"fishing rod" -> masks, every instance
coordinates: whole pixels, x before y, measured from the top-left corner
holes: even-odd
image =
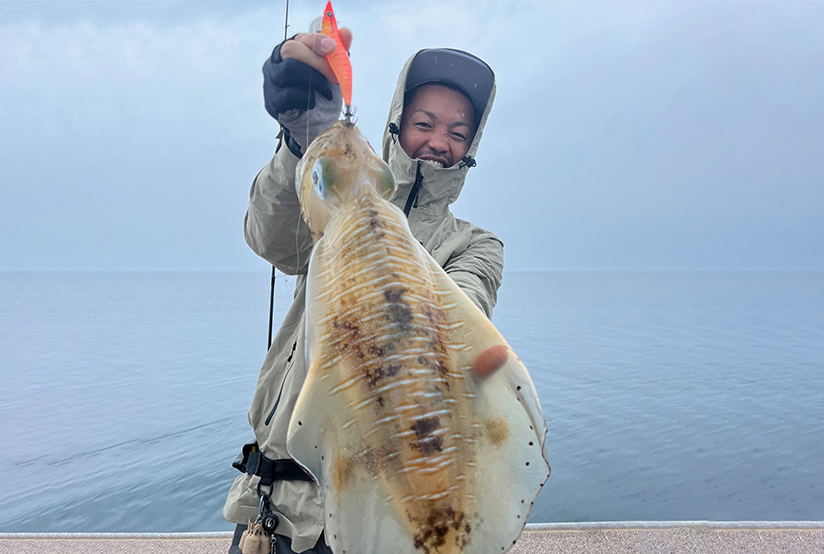
[[[273,321],[274,302],[275,296],[276,273],[276,269],[274,265],[272,266],[270,292],[269,319],[267,346],[267,353],[271,345],[272,341]],[[286,0],[285,18],[284,27],[284,42],[288,37],[288,24],[289,0]]]

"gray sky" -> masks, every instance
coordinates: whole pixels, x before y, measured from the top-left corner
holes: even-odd
[[[397,75],[404,61],[420,47],[443,46],[469,50],[488,61],[498,76],[498,96],[474,167],[453,212],[500,235],[506,246],[506,270],[824,270],[824,1],[597,1],[589,2],[425,0],[405,3],[337,0],[338,22],[353,29],[354,100],[362,129],[377,149]],[[254,270],[269,267],[243,243],[242,224],[250,181],[273,152],[278,125],[263,110],[260,66],[283,35],[284,2],[0,0],[0,270]],[[290,4],[291,33],[304,30],[322,10],[326,0],[293,0]]]

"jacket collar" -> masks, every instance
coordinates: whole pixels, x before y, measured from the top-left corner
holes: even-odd
[[[403,210],[412,190],[419,172],[422,178],[422,186],[418,193],[418,197],[413,210],[421,210],[431,215],[436,215],[448,210],[448,206],[457,199],[463,187],[467,173],[469,169],[463,162],[449,168],[440,168],[426,161],[410,159],[397,142],[390,149],[388,163],[395,177],[396,183],[396,189],[391,201]]]

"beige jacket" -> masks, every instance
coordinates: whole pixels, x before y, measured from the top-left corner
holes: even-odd
[[[285,317],[262,365],[248,418],[263,454],[272,459],[287,459],[286,440],[289,421],[306,375],[304,340],[305,276],[312,248],[311,234],[301,216],[294,184],[297,159],[284,145],[253,180],[245,223],[245,241],[258,254],[284,273],[298,276],[293,304]],[[423,181],[416,206],[410,211],[409,222],[413,234],[468,296],[490,317],[497,298],[503,270],[503,244],[495,235],[468,222],[455,218],[448,206],[458,198],[469,169],[464,163],[446,169],[410,159],[389,130],[391,124],[400,127],[406,78],[411,57],[399,77],[382,143],[382,154],[395,175],[397,190],[392,201],[403,210],[420,166]],[[293,551],[301,552],[314,546],[323,529],[323,507],[319,489],[314,483],[302,481],[276,481],[270,498],[280,518],[277,533],[291,537]],[[224,517],[231,522],[244,523],[258,515],[257,477],[241,474],[231,487],[224,508]],[[474,158],[495,94],[494,86],[468,154]]]

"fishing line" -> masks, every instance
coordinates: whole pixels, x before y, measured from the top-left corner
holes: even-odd
[[[284,41],[287,39],[288,35],[288,20],[289,4],[289,0],[286,0],[286,11],[285,15],[284,34]]]
[[[304,137],[308,138],[309,134],[310,121],[308,114],[310,110],[311,104],[312,78],[314,73],[310,72],[308,85],[309,93],[307,96],[306,116],[306,124]],[[296,262],[296,268],[300,270],[300,232],[302,216],[297,219],[295,234]],[[319,19],[322,19],[322,15],[323,7],[315,13],[320,13],[321,16],[315,18],[310,26],[309,32],[313,34],[313,43],[312,50],[314,51],[315,42],[320,29],[316,23]],[[308,148],[308,144],[303,146],[303,154]],[[300,188],[301,184],[296,181],[296,190]],[[320,0],[318,7],[323,6],[323,0]],[[288,9],[288,0],[287,1],[287,11]],[[330,86],[334,86],[331,82]],[[295,179],[298,179],[296,174]],[[316,102],[318,101],[316,96]]]
[[[269,319],[267,345],[267,353],[271,345],[272,341],[273,323],[273,316],[275,300],[276,269],[273,263],[272,267],[270,291]],[[287,38],[288,34],[288,24],[289,0],[286,0],[285,18],[284,25],[284,42]]]
[[[273,321],[273,317],[275,302],[276,268],[272,265],[270,292],[269,321],[267,344],[267,353],[272,343]],[[295,234],[296,264],[296,268],[300,270],[300,230],[302,217],[298,217],[296,225]],[[289,0],[286,0],[286,5],[284,23],[284,43],[288,38],[288,28]],[[306,111],[308,115],[311,104],[311,98],[307,94],[307,104]],[[309,119],[307,115],[306,122],[306,132],[305,136],[309,136]],[[319,30],[314,25],[309,31],[316,34]],[[309,79],[309,89],[311,92],[312,76],[310,72]],[[321,0],[319,7],[324,2]],[[305,150],[309,145],[304,145]],[[322,12],[323,7],[318,11]],[[317,39],[316,35],[313,40]]]

